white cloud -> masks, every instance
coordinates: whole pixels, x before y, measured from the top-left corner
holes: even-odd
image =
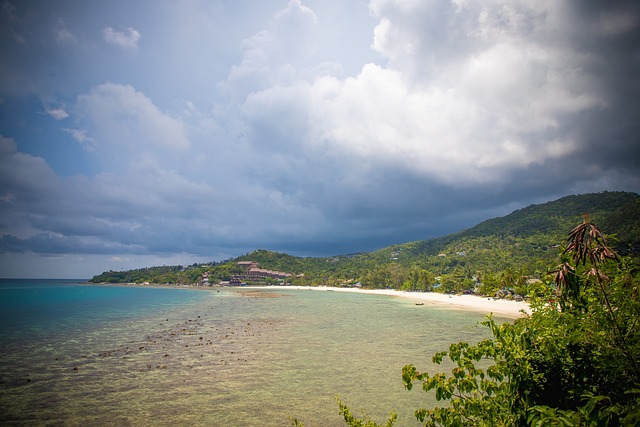
[[[541,18],[543,11],[524,3],[513,6],[499,2],[488,3],[482,9],[468,8],[462,4],[456,9],[446,2],[406,2],[378,0],[372,3],[372,11],[381,20],[375,32],[374,47],[391,58],[390,66],[366,65],[359,76],[348,79],[318,78],[310,89],[310,119],[314,137],[307,143],[328,146],[331,151],[347,153],[368,162],[389,164],[455,185],[483,182],[498,182],[511,171],[571,155],[578,148],[574,132],[559,125],[569,115],[577,115],[602,106],[604,101],[590,87],[591,77],[581,72],[584,58],[565,51],[563,47],[539,43],[536,35],[547,28]],[[423,22],[435,22],[442,33],[435,34]],[[454,24],[456,33],[466,36],[469,40],[453,38],[449,27]],[[423,76],[415,71],[423,68],[425,57],[437,63],[426,65]],[[479,44],[472,37],[484,33],[484,41]],[[533,41],[527,38],[535,33]]]
[[[95,151],[96,147],[96,141],[92,138],[87,135],[87,131],[88,130],[84,129],[64,128],[63,130],[70,135],[76,141],[82,145],[85,150],[91,152]]]
[[[47,114],[48,114],[56,120],[61,120],[65,119],[69,117],[69,114],[62,108],[55,108],[53,109],[48,109],[46,110]]]
[[[138,42],[141,38],[141,34],[136,30],[132,28],[127,28],[122,31],[118,31],[111,27],[106,27],[103,31],[103,37],[106,42],[123,48],[133,50],[138,47]]]
[[[400,72],[368,64],[357,77],[344,80],[328,77],[318,78],[312,85],[300,84],[288,87],[276,87],[249,95],[243,108],[244,116],[256,130],[250,136],[257,142],[267,137],[271,142],[264,150],[282,150],[292,155],[302,151],[301,157],[323,151],[325,156],[350,158],[355,161],[391,166],[453,184],[499,181],[505,172],[570,154],[576,146],[570,136],[554,134],[557,125],[553,116],[543,111],[549,101],[545,98],[530,100],[531,106],[521,106],[504,98],[493,104],[479,95],[460,89],[451,89],[435,86],[419,89],[404,80]],[[575,107],[576,112],[593,105],[578,103]],[[526,137],[536,133],[542,135],[534,140]]]
[[[79,117],[86,121],[100,147],[112,146],[127,152],[140,152],[148,148],[179,150],[187,149],[190,145],[184,124],[179,119],[171,117],[164,113],[143,93],[135,90],[132,86],[109,83],[105,83],[91,89],[89,93],[79,96],[75,108]]]
[[[265,66],[261,87],[252,86],[241,107],[242,133],[249,146],[260,155],[243,154],[260,164],[251,173],[266,186],[291,196],[290,200],[342,225],[354,219],[363,228],[394,214],[409,217],[412,224],[440,198],[456,197],[461,204],[492,204],[491,196],[482,201],[480,194],[523,193],[530,191],[572,191],[569,182],[583,182],[582,188],[601,189],[602,176],[611,176],[606,182],[623,182],[619,175],[587,166],[596,159],[582,155],[590,136],[576,124],[606,108],[608,93],[599,89],[601,76],[592,74],[594,57],[575,47],[568,35],[574,30],[566,22],[573,15],[552,2],[458,2],[454,5],[447,1],[418,2],[382,0],[372,2],[372,11],[379,20],[373,46],[389,58],[386,64],[366,64],[355,77],[343,79],[317,73],[315,78],[282,80],[275,69]],[[253,39],[257,46],[278,45],[273,31]],[[441,211],[460,209],[438,202]],[[243,87],[243,81],[229,79],[226,83]],[[301,77],[300,64],[290,74]],[[253,46],[246,45],[245,64]],[[531,190],[512,190],[517,186],[530,186]],[[350,231],[355,237],[358,227],[352,224]],[[606,151],[606,139],[597,144]],[[565,34],[558,42],[553,38]]]
[[[290,0],[286,8],[276,13],[270,23],[268,29],[262,30],[251,37],[243,41],[243,58],[240,64],[232,66],[226,84],[226,89],[243,96],[254,90],[259,90],[272,85],[283,84],[290,84],[299,78],[304,67],[312,64],[307,63],[315,47],[315,30],[319,23],[317,16],[310,8],[303,6],[299,0]]]

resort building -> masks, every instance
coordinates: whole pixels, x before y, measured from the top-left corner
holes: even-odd
[[[242,267],[248,270],[253,269],[251,268],[256,268],[258,267],[258,263],[253,261],[241,261],[236,264],[240,267]]]
[[[259,268],[257,262],[251,261],[241,261],[236,264],[247,271],[243,274],[235,274],[229,281],[229,285],[240,285],[248,280],[253,281],[260,281],[266,278],[270,278],[278,280],[284,280],[292,276],[291,274],[283,272]]]

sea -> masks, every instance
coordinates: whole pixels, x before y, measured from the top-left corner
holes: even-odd
[[[384,424],[392,410],[398,413],[398,426],[418,426],[414,410],[444,404],[415,386],[410,392],[403,387],[401,372],[403,365],[414,364],[421,372],[451,372],[452,364],[434,365],[431,360],[434,352],[446,350],[451,342],[465,341],[475,343],[490,335],[488,329],[478,324],[486,318],[484,314],[388,296],[300,289],[186,288],[90,284],[77,280],[1,280],[0,290],[0,426],[291,426],[296,419],[306,426],[344,426],[337,402],[338,398],[350,407],[352,413]]]

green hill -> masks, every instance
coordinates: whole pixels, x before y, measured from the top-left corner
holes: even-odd
[[[567,196],[557,200],[543,204],[529,206],[502,217],[487,220],[469,229],[438,238],[395,245],[369,254],[379,262],[395,258],[402,264],[424,262],[426,258],[440,255],[441,261],[434,264],[447,271],[446,264],[472,264],[474,269],[502,270],[510,266],[536,265],[554,258],[558,255],[558,246],[563,244],[565,236],[570,230],[581,222],[585,214],[611,236],[612,242],[618,251],[626,253],[640,244],[640,195],[626,192],[602,192],[604,193]],[[457,258],[459,262],[450,261]]]
[[[640,247],[640,195],[626,192],[605,192],[595,194],[573,195],[543,204],[528,206],[503,217],[487,220],[469,229],[438,238],[393,245],[375,252],[319,258],[303,258],[265,250],[258,250],[225,262],[164,269],[158,267],[120,272],[106,272],[93,278],[93,282],[123,282],[196,283],[207,273],[210,283],[227,279],[241,271],[236,265],[238,261],[257,261],[262,268],[302,275],[288,280],[296,284],[313,285],[333,285],[352,284],[358,281],[369,287],[389,287],[428,290],[437,283],[450,281],[466,288],[476,281],[505,283],[505,278],[542,278],[557,258],[567,233],[582,221],[585,213],[608,234],[618,252],[638,254]]]
[[[603,193],[566,196],[558,200],[538,205],[533,205],[516,211],[504,217],[487,220],[461,234],[471,236],[480,236],[509,234],[519,237],[524,237],[536,234],[547,233],[565,233],[568,228],[575,226],[576,220],[587,214],[595,223],[610,222],[611,218],[625,212],[629,212],[635,205],[636,209],[640,200],[640,196],[634,193],[620,192],[605,192]],[[640,217],[637,212],[634,219],[631,215],[628,219],[637,221]],[[620,226],[623,222],[628,223],[628,221],[620,221]]]

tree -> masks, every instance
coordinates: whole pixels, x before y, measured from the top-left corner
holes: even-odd
[[[531,316],[499,325],[490,317],[483,324],[491,330],[492,337],[473,345],[463,342],[451,344],[448,350],[436,354],[431,361],[439,365],[446,357],[456,365],[450,374],[419,372],[414,365],[404,366],[402,376],[406,389],[411,390],[416,382],[427,392],[433,391],[437,401],[448,401],[447,405],[430,409],[422,408],[415,411],[416,418],[427,426],[636,426],[640,420],[640,270],[631,258],[620,258],[608,245],[603,232],[585,216],[584,221],[569,233],[566,247],[561,254],[561,264],[550,272],[557,287],[556,300],[533,299]],[[348,425],[355,426],[363,420],[344,417]]]
[[[408,291],[419,291],[426,292],[432,290],[432,286],[435,281],[434,275],[427,270],[419,267],[419,266],[414,264],[409,270],[407,274],[406,279],[402,286],[402,289]]]
[[[391,264],[379,265],[375,268],[370,270],[361,277],[361,281],[366,287],[379,289],[384,288],[400,289],[404,283],[406,278],[406,273],[403,267],[397,263],[393,263]]]
[[[478,289],[479,292],[484,295],[494,295],[500,288],[500,280],[498,275],[490,272],[480,274],[480,281],[481,283]]]

